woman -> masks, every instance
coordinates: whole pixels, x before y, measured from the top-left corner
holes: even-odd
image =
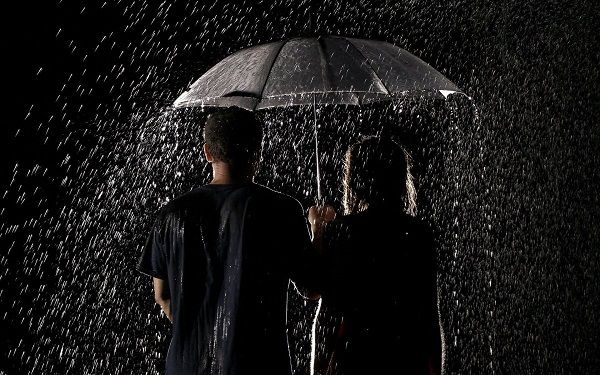
[[[333,355],[338,366],[330,366],[329,372],[345,374],[439,374],[441,365],[441,341],[437,307],[436,276],[431,234],[424,224],[409,214],[414,208],[414,191],[410,177],[408,157],[402,148],[390,140],[370,136],[350,147],[346,155],[344,183],[345,196],[344,200],[345,214],[335,219],[332,207],[311,207],[309,214],[313,235],[313,242],[322,252],[325,267],[323,286],[323,302],[343,316]]]

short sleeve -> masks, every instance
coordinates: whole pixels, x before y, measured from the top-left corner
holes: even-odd
[[[168,275],[167,268],[167,260],[164,237],[165,218],[164,215],[159,215],[155,222],[147,239],[141,255],[138,260],[136,268],[139,272],[161,279],[167,279]]]

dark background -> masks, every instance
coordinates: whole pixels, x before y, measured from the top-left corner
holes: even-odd
[[[192,80],[232,51],[286,37],[331,34],[389,41],[421,57],[466,91],[479,107],[480,119],[464,122],[452,120],[458,110],[445,109],[438,124],[447,128],[423,134],[425,148],[435,151],[434,168],[421,165],[423,190],[431,196],[422,214],[440,228],[441,302],[447,344],[447,373],[596,373],[600,368],[599,319],[600,177],[600,99],[597,88],[599,55],[598,2],[453,1],[441,3],[420,2],[326,1],[321,4],[297,1],[204,3],[197,1],[149,2],[137,1],[63,2],[21,3],[3,13],[4,106],[0,184],[6,192],[2,197],[0,270],[1,370],[6,373],[155,373],[165,358],[168,326],[152,305],[149,282],[130,270],[156,207],[168,196],[178,195],[205,176],[189,136],[175,124],[190,122],[162,112]],[[310,138],[271,143],[271,149],[305,150]],[[286,188],[307,204],[314,190],[295,181]],[[297,344],[300,372],[306,372],[306,342]],[[181,179],[160,177],[175,175],[169,165],[188,166]],[[276,112],[265,116],[274,123],[290,114]],[[156,124],[165,123],[174,135],[162,135]],[[277,175],[271,183],[280,187],[291,181]],[[309,153],[297,161],[311,171]],[[301,323],[311,307],[297,317]],[[307,329],[301,324],[292,331]]]

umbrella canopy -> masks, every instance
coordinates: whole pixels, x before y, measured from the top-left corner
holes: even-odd
[[[315,104],[344,104],[359,105],[409,95],[433,94],[445,97],[452,93],[462,93],[458,87],[425,62],[406,51],[388,42],[331,36],[314,38],[296,38],[254,46],[237,51],[214,66],[197,80],[174,103],[174,107],[213,106],[237,106],[251,110],[280,106]]]

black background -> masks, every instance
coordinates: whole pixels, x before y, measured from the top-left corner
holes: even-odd
[[[98,140],[111,134],[111,126],[135,124],[156,116],[195,78],[227,54],[246,46],[293,36],[335,34],[390,41],[424,59],[472,96],[481,111],[480,129],[463,140],[464,157],[453,165],[463,177],[480,173],[472,182],[464,201],[486,207],[492,229],[484,232],[480,227],[461,230],[469,244],[485,244],[493,254],[483,270],[468,268],[479,263],[477,257],[463,258],[465,266],[449,280],[444,312],[453,309],[452,290],[460,294],[448,325],[448,337],[460,339],[447,353],[448,373],[592,373],[600,369],[598,334],[600,330],[599,275],[600,99],[597,88],[599,53],[597,2],[454,1],[441,3],[411,2],[327,2],[311,7],[308,2],[284,1],[204,4],[200,2],[63,2],[15,3],[16,8],[3,11],[4,101],[0,185],[8,191],[2,199],[1,308],[3,338],[0,370],[9,373],[80,373],[84,367],[93,373],[138,373],[160,368],[160,357],[151,356],[154,368],[143,365],[150,352],[164,350],[164,337],[157,339],[153,332],[166,329],[165,321],[142,327],[137,313],[149,311],[145,279],[131,287],[138,292],[72,316],[81,326],[98,323],[90,316],[120,310],[119,327],[129,339],[116,353],[105,345],[106,332],[93,339],[78,328],[69,333],[41,320],[52,299],[60,299],[58,306],[78,304],[84,285],[62,285],[53,270],[62,265],[55,249],[41,251],[24,245],[34,227],[26,223],[48,210],[50,218],[71,204],[78,181],[68,166],[82,163],[97,143],[107,152],[112,145]],[[144,233],[131,240],[127,261],[133,259]],[[101,160],[93,167],[102,169],[102,162],[127,163],[127,157]],[[70,347],[82,348],[59,357],[57,347]],[[26,175],[36,165],[47,169],[47,173]],[[157,347],[142,350],[136,336]],[[94,195],[94,184],[83,184],[84,194]],[[136,212],[147,212],[146,226],[156,203]],[[124,304],[132,295],[139,298],[133,309]],[[66,175],[74,178],[67,189],[62,182]],[[114,120],[96,129],[99,118]],[[461,220],[469,221],[468,211],[461,211]],[[489,288],[480,288],[483,281],[493,281]],[[43,329],[35,332],[31,325],[42,324]],[[47,321],[62,322],[56,314]],[[23,191],[27,193],[25,201],[18,200]],[[48,272],[31,272],[32,266]],[[14,234],[9,225],[20,225]],[[56,363],[55,367],[33,363]],[[70,162],[61,164],[68,153]],[[13,181],[14,166],[19,172]]]

